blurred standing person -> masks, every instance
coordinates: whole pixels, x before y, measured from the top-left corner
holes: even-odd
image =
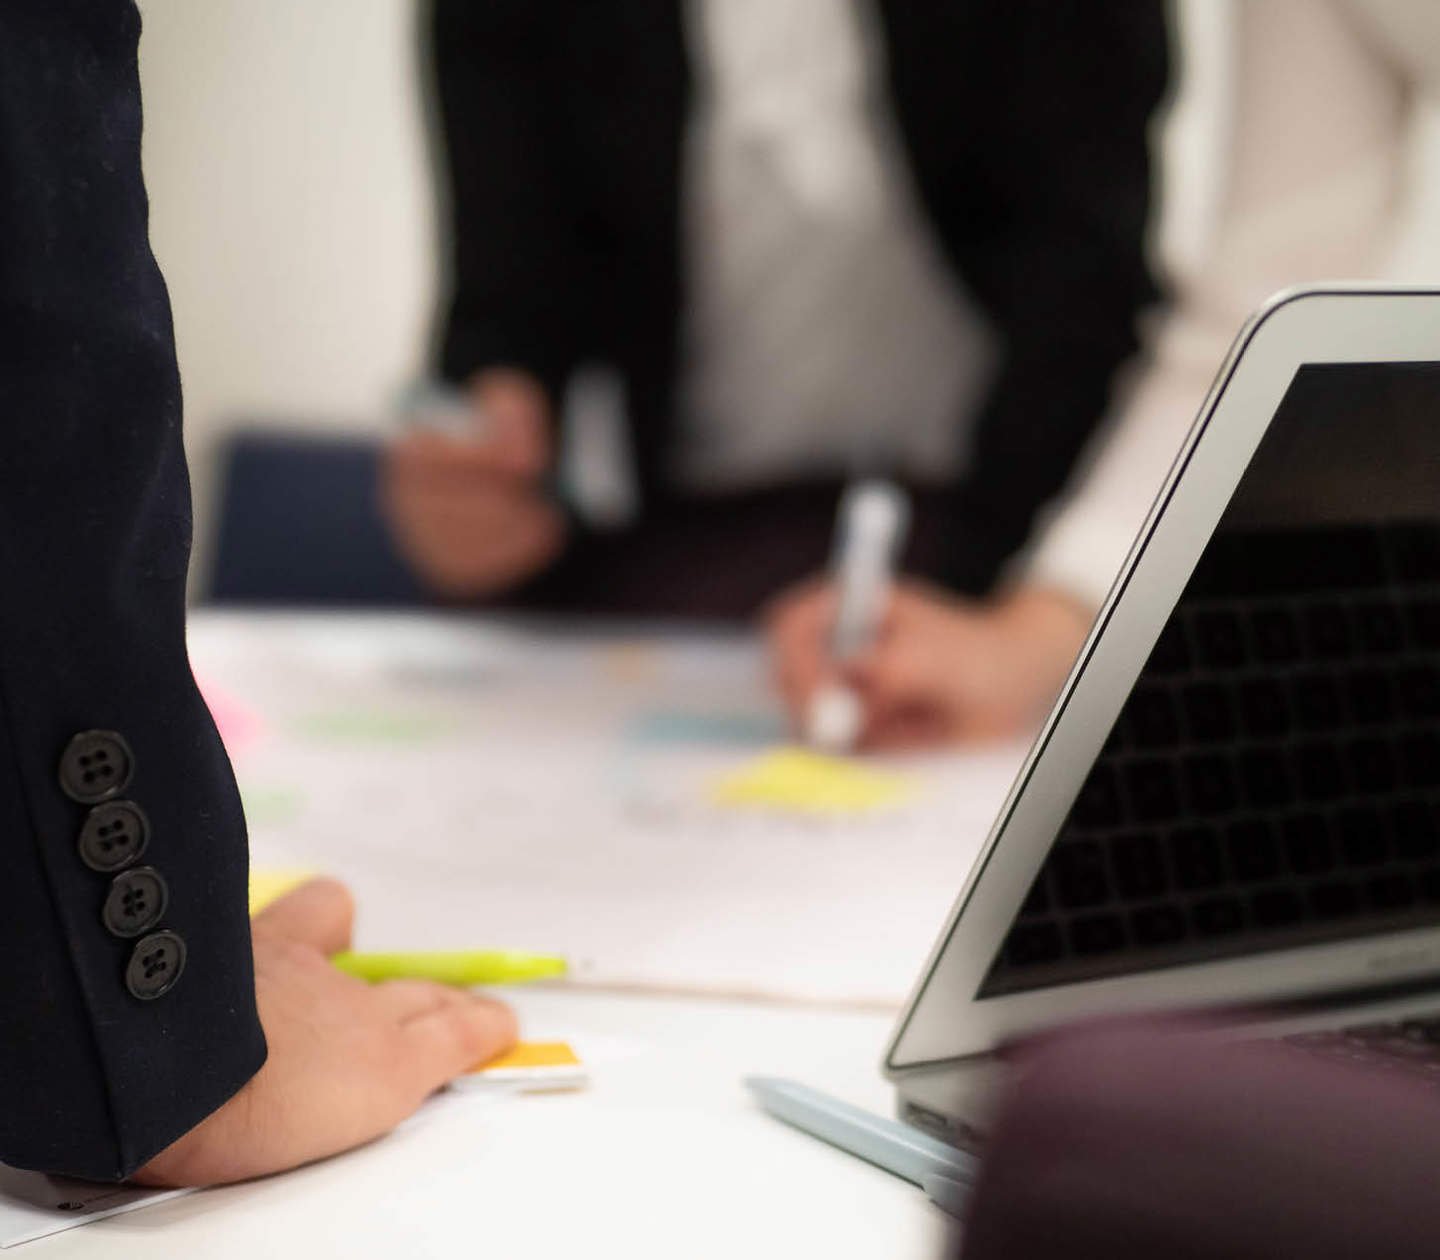
[[[476,402],[475,438],[413,435],[394,447],[385,479],[387,512],[401,550],[433,591],[450,598],[508,597],[633,612],[742,616],[825,562],[839,488],[858,469],[893,474],[916,491],[910,568],[967,595],[983,595],[1062,480],[1105,407],[1115,369],[1136,349],[1136,314],[1156,296],[1142,249],[1152,186],[1146,130],[1166,85],[1167,36],[1160,0],[617,0],[613,3],[434,0],[434,57],[453,211],[452,286],[439,367]],[[588,528],[546,492],[555,461],[557,403],[577,364],[610,363],[623,381],[640,505],[634,525],[608,534]]]
[[[1416,162],[1429,110],[1440,95],[1440,7],[1427,0],[1248,0],[1235,8],[1232,122],[1220,215],[1207,256],[1179,288],[1152,362],[1122,413],[1101,437],[1066,501],[991,595],[979,602],[915,582],[898,585],[886,628],[870,655],[853,663],[853,684],[867,698],[870,746],[922,744],[1014,734],[1036,723],[1055,696],[1238,328],[1268,294],[1300,282],[1333,279],[1431,279],[1440,273],[1440,234],[1432,220],[1440,195],[1440,161]],[[794,593],[772,610],[770,632],[776,676],[792,711],[802,713],[810,695],[831,671],[824,652],[830,594],[820,584]]]

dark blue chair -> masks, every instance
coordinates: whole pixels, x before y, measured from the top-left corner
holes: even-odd
[[[396,553],[380,515],[378,500],[379,443],[371,439],[248,429],[235,432],[222,452],[222,484],[218,534],[205,603],[216,604],[376,607],[412,606],[428,602],[421,588]]]

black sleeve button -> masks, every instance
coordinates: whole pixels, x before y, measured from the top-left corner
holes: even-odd
[[[82,861],[93,870],[105,873],[117,871],[131,864],[141,856],[149,842],[150,828],[147,816],[136,803],[120,800],[103,803],[90,810],[80,831],[78,847]]]
[[[123,872],[112,881],[102,912],[103,925],[115,936],[125,938],[138,936],[154,927],[162,917],[168,904],[168,887],[162,875],[152,867],[145,866]]]
[[[61,758],[59,770],[60,786],[67,796],[80,803],[93,804],[115,797],[130,783],[135,763],[130,748],[122,736],[112,731],[92,730],[79,733],[71,739]]]
[[[134,947],[126,972],[125,981],[129,992],[138,999],[148,1001],[162,996],[174,987],[184,970],[186,961],[186,945],[179,935],[170,931],[161,931],[142,938]]]

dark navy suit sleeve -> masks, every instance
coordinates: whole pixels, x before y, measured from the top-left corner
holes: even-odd
[[[262,1064],[266,1051],[257,1016],[245,890],[247,861],[243,818],[230,767],[188,668],[183,602],[192,518],[180,430],[180,396],[167,295],[147,240],[147,205],[140,169],[141,122],[136,58],[140,19],[130,0],[7,0],[0,8],[0,850],[5,894],[0,929],[0,1161],[107,1180],[128,1174],[230,1097]]]
[[[1038,512],[1058,494],[1108,405],[1116,372],[1139,348],[1137,317],[1159,295],[1146,260],[1145,240],[1152,199],[1149,131],[1168,84],[1170,57],[1164,5],[1155,0],[983,0],[945,4],[885,0],[880,6],[890,44],[892,96],[920,189],[946,251],[999,337],[1000,355],[988,397],[975,420],[968,468],[955,497],[949,585],[975,595],[991,589],[1007,560],[1025,543]],[[933,48],[953,50],[966,66],[961,86],[924,69],[933,63]]]

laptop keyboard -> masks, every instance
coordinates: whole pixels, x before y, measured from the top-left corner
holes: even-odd
[[[1440,910],[1440,529],[1427,525],[1365,525],[1217,535],[1154,649],[1004,944],[982,993],[1048,983],[1075,969],[1102,975],[1107,958],[1128,967],[1139,950],[1186,962],[1389,926],[1434,919]]]

